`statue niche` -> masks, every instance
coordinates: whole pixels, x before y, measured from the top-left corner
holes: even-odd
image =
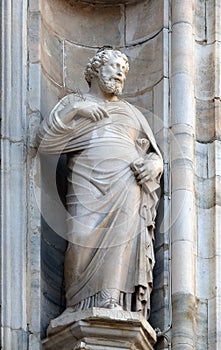
[[[90,61],[85,70],[85,77],[89,86],[89,92],[81,96],[73,93],[66,96],[56,105],[48,117],[42,123],[38,134],[39,152],[47,154],[66,154],[68,167],[66,204],[67,210],[67,235],[68,245],[65,255],[65,273],[66,307],[63,315],[89,309],[93,307],[127,311],[141,312],[147,320],[150,312],[150,294],[152,289],[154,258],[153,248],[154,236],[154,224],[158,198],[156,194],[163,168],[162,158],[151,130],[145,118],[137,108],[120,98],[129,67],[127,56],[119,51],[111,48],[101,48]]]

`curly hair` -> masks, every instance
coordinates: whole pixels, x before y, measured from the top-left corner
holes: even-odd
[[[91,58],[85,69],[84,74],[86,80],[90,88],[92,78],[98,74],[98,71],[101,66],[106,64],[110,59],[111,58],[111,54],[114,54],[115,57],[120,57],[124,59],[125,60],[126,70],[126,74],[128,73],[129,69],[129,65],[127,56],[118,50],[113,49],[109,48],[103,48],[105,49],[100,49],[93,58]]]

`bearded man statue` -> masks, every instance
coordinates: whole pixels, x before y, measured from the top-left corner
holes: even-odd
[[[83,310],[93,307],[110,308],[132,311],[141,311],[147,319],[150,311],[150,296],[153,280],[154,254],[153,250],[155,217],[158,198],[156,194],[163,168],[162,158],[154,137],[146,119],[138,109],[120,97],[129,68],[127,56],[117,50],[102,48],[89,62],[85,71],[85,77],[89,85],[89,92],[81,96],[73,93],[66,96],[56,105],[49,116],[41,124],[38,136],[40,152],[51,154],[67,154],[67,164],[68,168],[66,205],[68,213],[67,218],[67,232],[68,246],[65,256],[65,280],[67,312]]]

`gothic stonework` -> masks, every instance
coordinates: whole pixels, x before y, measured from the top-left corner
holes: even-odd
[[[153,347],[156,341],[156,334],[154,331],[145,319],[140,313],[98,308],[91,308],[91,309],[63,315],[52,321],[49,329],[48,336],[43,343],[44,350],[68,350],[79,349],[88,350],[105,349],[110,350],[116,349],[130,350],[128,349],[139,350],[153,350]]]
[[[134,70],[125,87],[127,101],[139,107],[148,120],[164,158],[164,172],[161,196],[156,223],[154,286],[152,296],[152,309],[149,322],[155,328],[159,328],[156,349],[168,349],[172,343],[172,349],[200,349],[218,350],[221,346],[221,278],[219,273],[221,256],[220,236],[221,232],[220,189],[221,168],[220,155],[221,142],[220,95],[220,41],[221,36],[220,5],[219,0],[150,0],[126,2],[99,2],[59,0],[2,0],[1,5],[1,131],[2,135],[1,142],[1,287],[1,345],[4,350],[21,349],[39,350],[50,320],[59,315],[65,308],[63,278],[64,253],[66,249],[66,242],[51,229],[40,217],[41,210],[40,197],[42,188],[51,184],[40,184],[35,136],[41,119],[46,117],[56,103],[68,93],[77,92],[87,93],[87,84],[79,73],[89,58],[103,45],[111,45],[126,53]],[[65,185],[59,167],[58,186],[61,193]],[[59,162],[66,162],[62,157]]]

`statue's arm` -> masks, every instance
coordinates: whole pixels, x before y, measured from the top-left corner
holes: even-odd
[[[139,185],[141,185],[146,182],[149,181],[153,181],[159,184],[160,178],[162,174],[163,170],[163,162],[161,157],[155,152],[152,152],[148,153],[143,157],[137,160],[135,164],[136,166],[136,170],[134,167],[134,174],[136,178]]]
[[[78,100],[78,101],[71,99],[71,94],[68,101],[68,95],[66,99],[61,100],[58,112],[58,115],[61,121],[66,125],[70,126],[74,126],[77,119],[82,117],[88,119],[89,119],[95,122],[103,119],[104,118],[108,118],[109,116],[105,109],[99,105],[95,102],[86,100],[87,99]]]
[[[78,98],[73,94],[71,94],[66,96],[58,102],[51,112],[49,116],[43,121],[40,127],[40,130],[45,129],[42,131],[51,130],[56,130],[54,131],[59,132],[70,131],[74,130],[76,120],[82,117],[91,120],[95,122],[100,120],[109,116],[105,109],[97,104],[97,103],[92,101],[88,101],[83,98]]]
[[[139,145],[144,152],[142,157],[138,159],[133,162],[131,167],[134,172],[134,174],[139,185],[146,183],[151,183],[156,184],[150,187],[154,188],[158,188],[161,176],[163,172],[163,160],[157,145],[152,131],[145,117],[136,107],[132,106],[134,110],[135,114],[139,121],[146,136],[148,141],[147,144]],[[147,150],[144,150],[146,146]],[[144,138],[140,141],[145,140]]]
[[[49,116],[44,119],[40,125],[37,137],[37,141],[39,145],[39,150],[44,153],[57,153],[66,150],[66,146],[73,137],[73,133],[80,129],[84,126],[84,119],[90,120],[94,122],[98,121],[109,116],[107,112],[95,102],[77,98],[74,94],[66,95],[61,101],[59,101],[56,105],[51,112]],[[79,118],[82,120],[78,123]]]
[[[67,110],[67,106],[72,106],[71,111],[75,110],[73,108],[75,100],[68,95],[64,97],[61,101],[58,102],[52,110],[50,114],[43,120],[39,127],[37,135],[37,142],[39,147],[39,151],[43,153],[58,153],[62,151],[65,147],[74,131],[73,125],[66,123],[65,117],[66,113],[63,111]]]
[[[161,176],[163,172],[163,161],[162,157],[157,154],[156,152],[151,152],[147,154],[144,159],[145,163],[147,163],[147,168],[150,169],[150,179],[158,182],[159,183]]]

